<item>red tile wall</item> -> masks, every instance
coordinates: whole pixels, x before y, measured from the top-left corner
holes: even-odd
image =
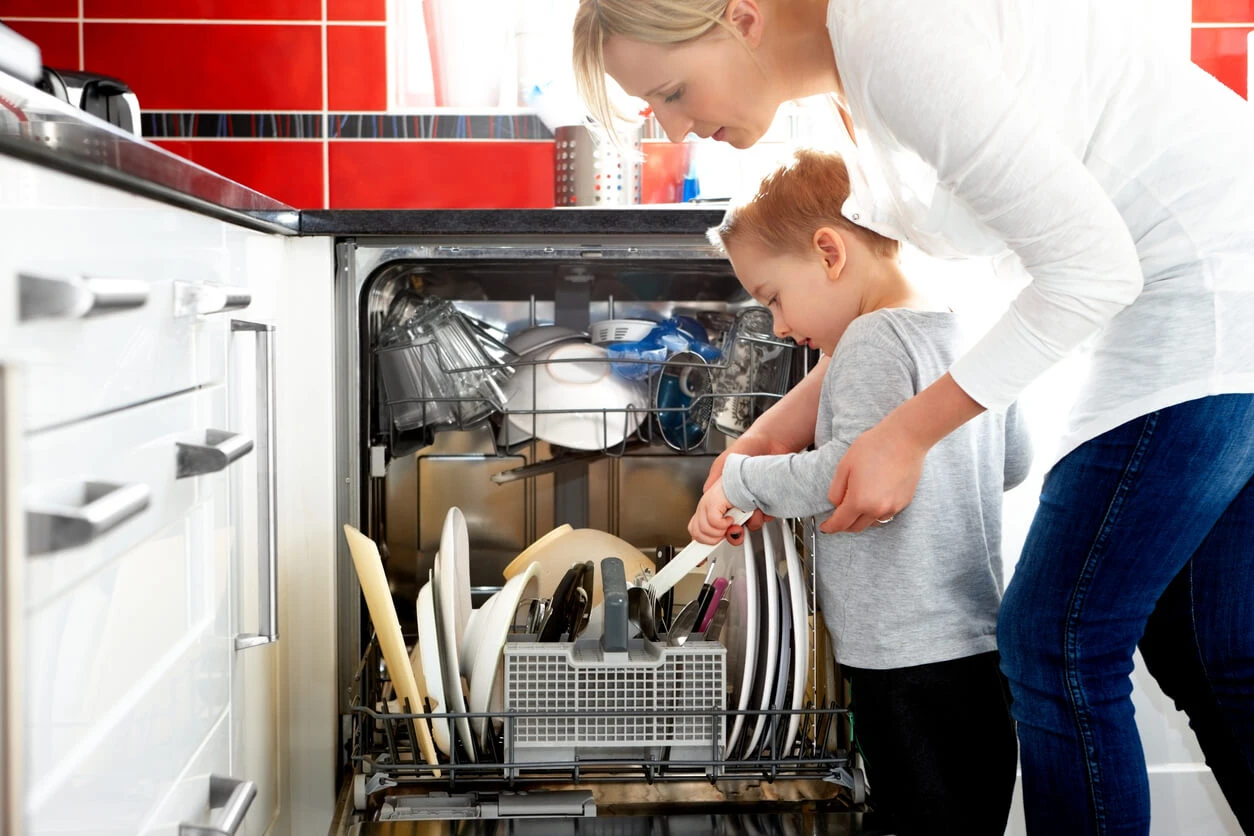
[[[1226,22],[1245,23],[1254,22],[1254,0],[1193,0],[1193,19],[1195,23],[1219,23]]]
[[[160,110],[246,110],[267,111],[320,110],[322,106],[322,48],[320,27],[264,24],[237,25],[206,23],[196,25],[144,23],[100,23],[89,21],[84,23],[84,67],[126,80],[138,97],[142,107]]]
[[[378,26],[357,26],[337,25],[327,27],[327,68],[329,109],[333,111],[383,111],[387,109],[386,63],[387,59],[386,28]]]
[[[78,0],[0,0],[0,18],[17,17],[64,18],[78,18]]]
[[[40,47],[43,61],[45,65],[59,68],[76,69],[80,67],[80,48],[79,44],[80,26],[76,20],[72,22],[12,19],[2,19],[5,24],[21,35],[34,42]]]
[[[550,142],[406,141],[387,140],[377,141],[344,140],[330,143],[330,183],[331,205],[338,208],[455,208],[506,207],[539,208],[553,206],[554,143]]]
[[[316,21],[321,19],[321,0],[83,0],[85,18],[93,19],[145,20],[158,19],[203,20],[297,20]]]
[[[383,112],[387,107],[387,0],[324,0],[306,0],[81,0],[57,0],[0,0],[0,20],[39,44],[48,65],[103,72],[125,79],[148,111],[313,113],[324,119],[331,113]],[[397,140],[203,138],[160,141],[165,147],[300,208],[333,207],[531,207],[552,205],[552,143],[535,141]],[[1247,34],[1254,26],[1254,0],[1194,0],[1193,60],[1242,95],[1247,95]],[[655,145],[645,166],[643,189],[647,201],[673,200],[687,158],[684,150]]]
[[[160,139],[155,143],[202,166],[298,208],[323,207],[323,142],[319,140],[239,140],[217,141]]]

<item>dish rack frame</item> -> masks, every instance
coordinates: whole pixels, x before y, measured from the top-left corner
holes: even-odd
[[[765,742],[753,757],[734,759],[694,756],[689,746],[682,757],[672,757],[668,748],[658,757],[577,756],[564,760],[507,760],[504,753],[518,750],[505,739],[519,719],[557,722],[588,719],[587,709],[504,710],[488,712],[439,712],[391,710],[389,703],[391,686],[376,636],[372,637],[355,671],[348,697],[352,727],[350,759],[359,783],[356,789],[363,810],[366,798],[385,790],[410,788],[453,793],[476,789],[492,791],[537,789],[557,785],[583,785],[643,780],[646,784],[702,781],[717,786],[816,780],[839,785],[853,804],[865,803],[867,791],[864,774],[852,746],[852,723],[848,708],[840,704],[843,685],[836,673],[837,694],[828,694],[822,706],[808,703],[799,709],[660,709],[647,712],[660,721],[710,721],[710,751],[719,753],[726,728],[735,717],[743,717],[746,726],[766,717]],[[437,718],[455,728],[458,720],[503,721],[503,729],[491,734],[476,763],[468,761],[455,744],[436,766],[425,763],[418,754],[416,721],[430,723]],[[816,683],[819,676],[817,631],[821,620],[812,619],[809,673]],[[790,752],[778,751],[791,718],[800,717],[800,727]],[[639,717],[636,709],[598,709],[595,716],[609,720]],[[817,531],[813,523],[789,530],[802,546],[808,539],[812,550]],[[813,566],[808,565],[806,599],[817,616]],[[526,642],[530,637],[515,633],[513,640]],[[411,646],[416,636],[406,635]]]
[[[594,451],[578,450],[586,456],[620,458],[635,448],[663,443],[679,454],[709,454],[708,437],[719,431],[712,419],[718,402],[749,400],[758,404],[758,414],[765,410],[764,402],[778,401],[786,392],[797,346],[791,340],[743,332],[734,323],[724,334],[719,346],[722,354],[718,361],[700,363],[670,359],[660,360],[625,358],[562,358],[539,360],[525,360],[506,347],[507,333],[494,325],[463,314],[475,331],[479,332],[488,351],[500,359],[492,363],[476,365],[455,365],[437,351],[436,360],[440,374],[451,376],[498,371],[508,375],[532,374],[532,392],[540,367],[567,363],[607,365],[612,375],[614,366],[642,366],[648,369],[644,382],[650,402],[646,405],[609,408],[542,409],[499,408],[472,420],[456,420],[433,427],[427,412],[443,405],[455,417],[482,403],[481,399],[439,396],[423,393],[408,397],[390,397],[382,383],[382,376],[375,372],[378,433],[387,438],[393,455],[431,444],[435,432],[476,430],[489,424],[500,429],[493,436],[498,455],[510,455],[537,443],[536,418],[545,415],[601,416],[601,439],[621,438]],[[666,369],[705,369],[712,381],[732,367],[734,351],[751,351],[756,345],[784,353],[776,369],[772,370],[774,387],[763,390],[738,389],[697,394],[687,406],[665,407],[653,403],[656,378]],[[671,431],[683,439],[689,436],[690,414],[708,414],[700,442],[686,449],[671,444],[660,429],[660,418],[673,414],[678,418]],[[397,430],[391,423],[392,408],[414,405],[420,407],[423,426],[412,430]],[[373,362],[377,364],[379,353],[403,350],[404,346],[373,346]],[[541,325],[536,315],[536,298],[531,297],[529,327]],[[511,416],[532,427],[529,435],[510,421]],[[608,301],[610,319],[615,319],[615,304],[612,296]]]

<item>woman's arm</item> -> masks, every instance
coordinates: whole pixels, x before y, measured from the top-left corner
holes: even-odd
[[[1102,186],[1054,128],[1054,115],[1023,97],[1002,70],[999,42],[979,25],[971,8],[956,0],[920,4],[885,0],[866,9],[843,39],[849,43],[842,74],[847,84],[864,84],[861,93],[899,142],[936,168],[939,183],[948,188],[1014,250],[1032,278],[1004,316],[941,380],[924,390],[851,445],[833,480],[830,496],[839,508],[821,527],[825,532],[859,530],[904,508],[913,495],[926,452],[937,441],[985,409],[1007,409],[1027,385],[1107,323],[1140,293],[1144,281],[1130,231]]]

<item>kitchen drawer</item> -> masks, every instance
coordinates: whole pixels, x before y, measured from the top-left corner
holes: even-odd
[[[205,478],[179,478],[178,469],[182,446],[219,440],[217,435],[207,438],[208,431],[228,431],[227,394],[220,385],[159,400],[51,431],[28,436],[23,446],[24,464],[22,502],[26,512],[28,560],[25,604],[29,613],[181,519],[218,482]],[[220,445],[225,458],[248,454],[250,431]],[[85,507],[87,499],[103,498]]]
[[[174,786],[140,831],[141,836],[179,836],[179,826],[184,823],[206,826],[221,824],[223,810],[210,808],[210,785],[215,775],[218,779],[229,778],[230,742],[230,717],[228,712],[219,719],[202,746],[180,776]],[[246,820],[252,816],[246,813]]]
[[[27,365],[23,412],[27,432],[63,424],[223,379],[230,311],[246,307],[250,242],[265,236],[145,198],[13,160],[0,160],[0,223],[7,241],[0,263],[0,355]]]
[[[27,498],[50,494],[48,486],[85,478],[149,486],[149,506],[91,544],[28,557],[26,566],[24,743],[26,754],[26,814],[29,833],[134,833],[170,788],[229,703],[233,637],[229,611],[229,552],[221,548],[220,509],[228,500],[214,476],[176,477],[176,442],[204,435],[205,427],[220,428],[226,419],[226,394],[220,386],[138,407],[27,439]]]

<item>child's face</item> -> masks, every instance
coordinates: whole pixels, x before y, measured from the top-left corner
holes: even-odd
[[[739,281],[752,296],[772,312],[776,336],[790,337],[799,344],[815,348],[830,356],[850,322],[859,315],[860,286],[847,272],[845,241],[835,231],[821,230],[815,236],[814,246],[804,253],[778,253],[770,250],[752,238],[727,245],[727,252]]]

